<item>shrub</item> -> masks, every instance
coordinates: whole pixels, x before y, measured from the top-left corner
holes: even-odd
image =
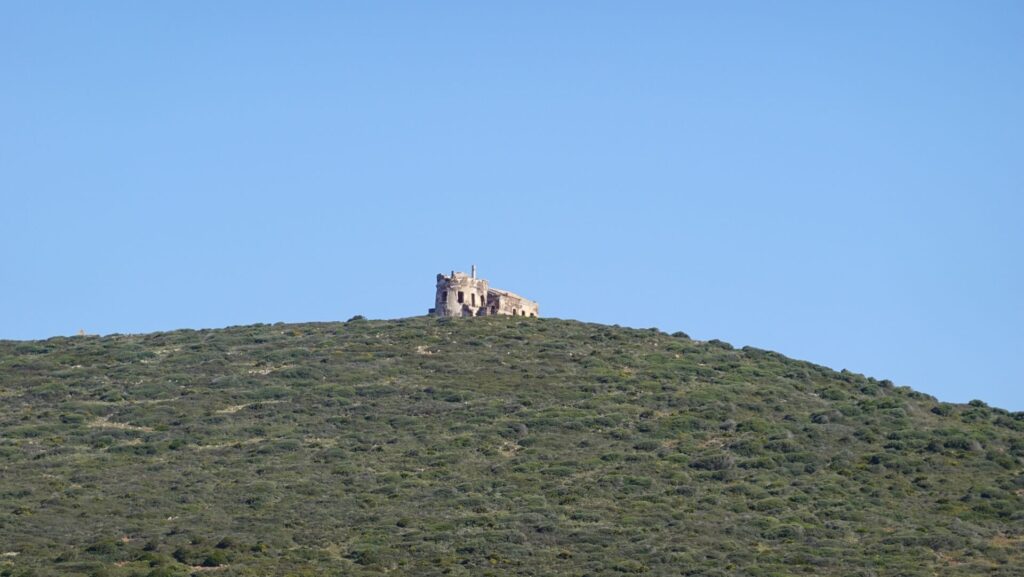
[[[654,451],[661,447],[659,442],[653,441],[642,441],[634,444],[634,449],[641,451]]]
[[[185,577],[190,575],[190,571],[179,565],[163,565],[154,568],[146,574],[146,577]]]
[[[690,466],[693,468],[713,471],[717,471],[730,469],[735,466],[735,460],[733,456],[725,453],[719,453],[715,454],[707,455],[690,462]]]
[[[792,524],[783,524],[762,531],[762,535],[765,539],[772,540],[785,540],[802,538],[804,532],[803,528],[798,525]]]
[[[227,555],[224,551],[219,549],[208,552],[203,558],[201,566],[206,567],[217,567],[226,564],[228,560]]]

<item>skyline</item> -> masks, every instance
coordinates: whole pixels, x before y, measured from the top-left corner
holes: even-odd
[[[751,346],[913,387],[945,401],[983,400],[995,406],[1024,411],[1024,387],[1016,361],[1024,356],[1024,164],[1024,7],[1009,1],[970,6],[952,2],[723,4],[711,6],[650,2],[628,7],[606,2],[492,7],[463,2],[427,7],[406,1],[377,7],[313,2],[287,8],[266,2],[82,5],[59,3],[0,7],[0,198],[0,339],[33,339],[86,332],[108,334],[252,324],[416,316],[432,306],[434,274],[478,266],[481,277],[540,303],[541,315],[675,332]]]

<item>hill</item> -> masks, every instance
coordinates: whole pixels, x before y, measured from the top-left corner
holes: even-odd
[[[559,320],[491,317],[250,326],[213,330],[0,342],[0,575],[431,575],[908,575],[1019,575],[1024,560],[1024,415],[973,403],[956,405],[851,372],[839,372],[763,350],[690,340],[687,336]]]

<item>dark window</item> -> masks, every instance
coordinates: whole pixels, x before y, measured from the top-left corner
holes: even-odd
[[[448,295],[448,291],[443,291],[441,300],[443,301],[447,301]]]
[[[458,291],[457,299],[458,303],[464,303],[464,295],[463,291]]]
[[[517,315],[517,311],[514,307],[512,310],[512,315],[515,316]]]
[[[476,306],[476,294],[474,293],[472,294],[471,295],[471,304],[472,306]]]

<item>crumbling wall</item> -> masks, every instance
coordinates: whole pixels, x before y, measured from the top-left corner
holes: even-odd
[[[478,279],[464,273],[453,271],[451,276],[437,275],[435,306],[431,313],[445,317],[478,316],[486,314],[486,301],[489,288],[487,280]]]
[[[434,308],[429,309],[428,314],[444,317],[454,317],[500,315],[535,317],[539,316],[539,307],[537,303],[510,292],[498,289],[491,289],[487,280],[476,277],[475,265],[471,274],[452,271],[450,275],[438,274],[437,278]]]
[[[535,317],[539,316],[539,304],[511,292],[495,289],[491,289],[488,294],[488,314],[519,316]]]

